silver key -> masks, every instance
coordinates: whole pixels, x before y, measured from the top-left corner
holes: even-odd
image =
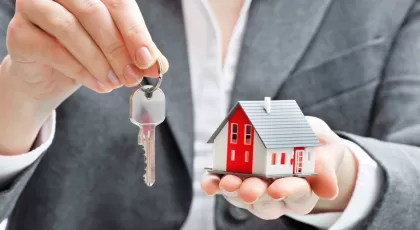
[[[161,89],[157,88],[150,94],[147,89],[151,89],[152,85],[146,85],[134,91],[131,96],[130,101],[130,119],[132,123],[140,127],[138,138],[138,144],[143,146],[145,153],[145,165],[146,163],[144,179],[146,184],[150,187],[155,183],[155,127],[160,124],[165,120],[165,95]]]

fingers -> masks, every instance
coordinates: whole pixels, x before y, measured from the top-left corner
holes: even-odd
[[[226,175],[221,179],[219,187],[225,193],[230,193],[237,192],[241,186],[242,184],[242,179],[236,176],[232,175]]]
[[[219,190],[220,177],[218,175],[212,174],[206,172],[203,176],[201,182],[201,187],[204,192],[208,195],[215,195]]]
[[[267,194],[273,199],[279,201],[284,201],[283,213],[291,213],[304,215],[310,212],[319,199],[315,196],[313,196],[312,190],[308,182],[303,178],[292,177],[276,179],[269,187],[267,190]]]
[[[269,187],[267,190],[267,194],[275,200],[282,200],[286,198],[291,201],[304,200],[311,195],[312,191],[310,186],[308,182],[303,178],[291,177],[286,177],[288,178],[283,178],[275,180]]]
[[[337,177],[336,173],[339,168],[344,156],[345,151],[346,149],[340,138],[334,133],[324,121],[319,118],[307,116],[306,119],[322,144],[323,145],[315,148],[315,171],[318,175],[309,177],[307,179],[315,193],[320,197],[326,199],[334,199],[338,194]]]
[[[139,74],[137,69],[132,72],[126,72],[126,77],[124,74],[124,69],[128,65],[132,64],[132,61],[123,39],[110,14],[106,6],[99,0],[74,0],[70,1],[66,0],[55,0],[59,3],[75,16],[86,31],[101,50],[105,56],[116,75],[110,75],[110,80],[116,87],[122,84],[129,86],[137,85],[142,79],[144,73]],[[98,22],[100,22],[100,26],[98,26]]]
[[[21,0],[16,3],[17,12],[29,21],[51,36],[57,39],[59,44],[64,46],[60,49],[65,49],[70,54],[86,69],[96,82],[92,85],[99,85],[100,90],[94,91],[107,92],[122,85],[131,86],[138,85],[144,76],[158,76],[157,56],[161,58],[163,74],[169,67],[168,62],[154,44],[147,29],[139,9],[135,0],[104,1],[96,0],[76,0],[70,1],[60,0],[52,1],[48,0],[26,1]],[[91,89],[95,86],[87,86]]]
[[[236,176],[232,175],[226,175],[221,178],[217,175],[213,174],[205,173],[202,179],[202,188],[205,193],[209,195],[214,195],[220,190],[222,190],[222,194],[228,197],[238,197],[244,202],[250,204],[256,202],[260,197],[264,195],[267,189],[269,183],[265,180],[258,178],[254,177],[248,178],[244,180]]]
[[[202,189],[206,194],[211,195],[218,193],[219,189],[222,190],[222,194],[228,202],[237,207],[246,209],[255,215],[265,220],[276,219],[287,213],[301,214],[305,214],[309,213],[318,201],[318,197],[314,195],[309,183],[303,178],[298,178],[294,177],[277,179],[270,184],[271,180],[265,180],[260,178],[252,177],[243,180],[235,175],[226,175],[221,179],[216,175],[206,173],[203,177],[202,182]]]
[[[146,69],[146,75],[151,76],[157,76],[156,58],[160,56],[163,63],[163,74],[168,70],[168,61],[158,50],[151,37],[139,8],[135,0],[102,0],[102,1],[108,9],[123,38],[132,58],[140,69]]]
[[[247,209],[256,216],[262,219],[269,220],[278,218],[285,213],[285,207],[283,202],[274,200],[269,197],[266,192],[268,187],[269,181],[254,177],[243,180],[243,183],[241,178],[232,175],[228,175],[223,177],[220,183],[220,187],[225,190],[230,192],[222,192],[222,193],[228,202],[237,207]]]
[[[253,177],[242,180],[242,179],[236,176],[232,175],[226,175],[221,179],[219,187],[222,191],[222,193],[225,197],[236,198],[240,199],[243,203],[250,204],[255,203],[258,199],[264,195],[267,189],[269,183],[265,180],[259,178]]]
[[[75,16],[65,9],[64,7],[53,1],[43,0],[36,1],[27,1],[23,9],[24,15],[27,19],[58,40],[72,55],[77,61],[83,65],[86,69],[94,78],[102,89],[102,91],[108,92],[118,86],[115,82],[115,74],[101,50],[84,29]]]
[[[330,154],[326,154],[327,148],[319,148],[315,149],[315,171],[318,175],[307,177],[306,179],[310,185],[315,194],[320,197],[324,199],[333,199],[338,195],[339,189],[338,191],[337,178],[336,172],[333,165],[328,157]]]
[[[251,205],[248,209],[251,213],[260,218],[266,220],[272,220],[277,219],[283,215],[287,213],[288,209],[286,206],[284,201],[277,201],[270,198],[266,199],[262,198],[262,199]]]
[[[252,178],[245,179],[242,184],[238,191],[238,194],[241,199],[246,203],[253,203],[257,201],[266,191],[268,186],[268,182],[263,180],[259,178],[252,177]]]
[[[9,25],[8,36],[8,41],[9,53],[12,59],[17,62],[32,62],[37,61],[50,66],[60,71],[60,72],[95,91],[100,92],[104,92],[93,76],[88,72],[86,68],[82,65],[55,39],[19,16],[15,16]]]

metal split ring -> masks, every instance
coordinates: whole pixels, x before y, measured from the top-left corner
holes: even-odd
[[[151,94],[159,88],[161,84],[163,75],[162,74],[163,70],[162,63],[160,57],[158,57],[157,60],[158,71],[158,75],[159,75],[156,83],[149,88],[145,88],[141,87],[141,90],[147,94],[151,96]]]

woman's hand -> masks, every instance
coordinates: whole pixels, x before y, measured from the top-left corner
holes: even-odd
[[[38,97],[49,98],[71,92],[80,84],[100,93],[108,92],[123,85],[132,86],[138,84],[144,76],[157,76],[156,58],[161,57],[163,64],[163,73],[168,70],[168,62],[155,45],[148,31],[139,8],[135,0],[90,0],[86,1],[74,0],[36,0],[17,0],[15,15],[9,25],[7,37],[7,44],[9,55],[6,59],[7,63],[5,68],[10,68],[10,77],[19,78],[22,84],[31,85],[29,92]]]
[[[16,0],[15,14],[10,22],[7,34],[7,44],[8,54],[0,65],[0,111],[9,111],[0,117],[0,150],[1,154],[20,154],[27,151],[32,144],[42,124],[52,111],[79,88],[83,85],[98,93],[106,93],[123,85],[128,86],[135,86],[142,80],[143,76],[153,77],[158,75],[158,69],[155,63],[158,56],[162,61],[163,74],[168,70],[168,62],[155,45],[148,31],[136,0]]]
[[[202,188],[205,193],[209,195],[222,194],[228,202],[238,207],[246,209],[255,215],[263,219],[275,219],[286,214],[307,214],[311,212],[324,211],[339,211],[345,208],[351,196],[353,190],[356,177],[356,163],[352,154],[337,135],[333,132],[325,122],[317,118],[311,117],[307,117],[308,122],[319,139],[322,145],[315,148],[315,155],[316,159],[315,168],[317,175],[304,178],[294,177],[290,177],[270,180],[253,177],[247,178],[242,178],[232,175],[226,175],[222,177],[212,174],[205,174],[202,179]],[[339,187],[346,190],[339,193]]]

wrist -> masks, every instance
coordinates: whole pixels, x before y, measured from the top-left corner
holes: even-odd
[[[351,199],[356,183],[358,171],[358,162],[354,155],[349,148],[346,147],[344,157],[342,162],[337,173],[337,177],[339,192],[338,196],[333,200],[326,200],[320,199],[314,209],[314,213],[325,212],[343,212]]]
[[[7,56],[0,65],[0,149],[0,155],[15,155],[22,154],[29,151],[38,134],[41,127],[50,114],[53,108],[49,109],[46,105],[39,101],[29,97],[22,88],[22,84],[19,82],[19,78],[10,74],[10,60]]]

